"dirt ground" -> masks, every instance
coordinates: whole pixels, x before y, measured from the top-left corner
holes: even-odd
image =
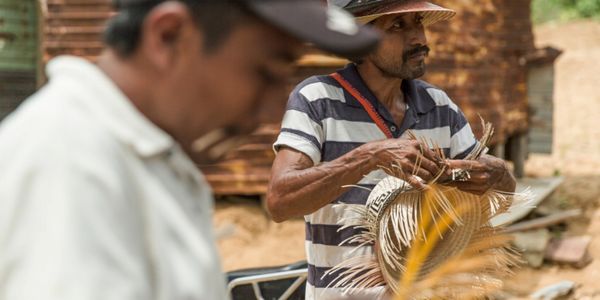
[[[576,282],[578,286],[574,299],[600,299],[600,286],[597,282],[600,274],[600,199],[600,22],[580,21],[558,25],[548,24],[535,29],[536,44],[540,46],[551,45],[565,51],[556,63],[554,140],[553,155],[531,155],[525,170],[529,176],[550,176],[558,173],[566,179],[548,201],[552,205],[562,208],[579,207],[584,209],[584,217],[569,223],[564,235],[576,235],[587,234],[593,237],[589,252],[596,259],[582,270],[548,264],[539,269],[521,268],[516,275],[506,286],[507,294],[516,297],[525,297],[538,288],[567,279]],[[219,241],[219,249],[223,259],[223,266],[225,270],[286,264],[304,259],[304,225],[302,220],[289,221],[282,224],[276,224],[270,221],[258,203],[245,200],[218,202],[214,222],[217,229],[224,237]]]

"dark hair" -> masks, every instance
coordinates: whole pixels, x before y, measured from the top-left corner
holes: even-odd
[[[248,19],[251,14],[242,4],[237,1],[227,0],[216,1],[200,0],[176,0],[186,4],[188,7],[192,16],[202,31],[204,36],[204,50],[208,52],[212,51],[218,48],[235,26]],[[166,0],[152,0],[150,1],[145,1],[122,8],[109,22],[107,28],[104,33],[104,42],[122,56],[128,56],[134,53],[140,43],[142,25],[149,12],[159,4]]]

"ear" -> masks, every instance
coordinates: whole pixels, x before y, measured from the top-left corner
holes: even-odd
[[[158,70],[164,70],[168,69],[175,64],[178,59],[181,59],[182,50],[186,51],[193,42],[190,33],[190,28],[196,28],[195,24],[186,5],[177,1],[169,1],[159,5],[150,12],[144,21],[141,29],[140,38],[140,50],[144,56],[145,60]],[[187,45],[180,45],[183,43]]]

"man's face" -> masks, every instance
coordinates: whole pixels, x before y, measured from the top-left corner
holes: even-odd
[[[424,28],[421,22],[422,18],[419,13],[408,13],[404,14],[383,16],[374,21],[373,26],[379,29],[383,32],[383,38],[377,50],[366,58],[381,70],[384,75],[397,78],[406,79],[414,79],[423,76],[425,72],[425,60],[429,51],[425,34]]]
[[[161,113],[167,120],[170,133],[181,140],[194,140],[219,129],[225,136],[243,135],[251,132],[260,124],[263,108],[277,101],[281,104],[287,98],[288,88],[288,79],[293,71],[293,64],[302,45],[299,41],[252,17],[248,17],[248,21],[235,26],[232,30],[216,48],[206,51],[202,31],[194,22],[190,22],[185,14],[179,15],[173,13],[171,17],[156,21],[157,33],[153,35],[160,38],[149,39],[151,45],[153,40],[158,40],[162,43],[160,47],[149,46],[148,56],[155,56],[154,61],[165,62],[160,75],[160,95],[155,96],[160,99]],[[162,55],[154,54],[153,47],[166,54]]]
[[[197,94],[205,98],[203,102],[218,106],[220,114],[214,121],[214,127],[227,128],[234,132],[247,133],[255,128],[260,121],[261,107],[268,105],[274,105],[273,101],[285,101],[288,92],[287,87],[288,80],[293,71],[293,63],[297,56],[297,51],[302,46],[299,42],[260,22],[253,22],[236,27],[230,35],[219,48],[210,53],[199,53],[196,59],[192,58],[190,69],[196,75],[191,75],[189,84],[197,89]],[[196,109],[203,109],[198,104]]]

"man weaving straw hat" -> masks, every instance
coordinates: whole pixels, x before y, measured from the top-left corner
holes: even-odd
[[[331,269],[351,258],[369,256],[375,257],[373,245],[357,248],[357,243],[339,244],[364,232],[359,228],[341,226],[339,221],[354,217],[357,209],[364,207],[371,191],[388,173],[400,177],[416,190],[422,190],[435,179],[461,191],[480,196],[491,190],[510,193],[515,191],[515,181],[502,160],[483,153],[477,158],[464,160],[475,149],[485,149],[476,139],[463,113],[444,91],[418,79],[425,74],[426,67],[425,60],[429,52],[424,26],[453,18],[455,14],[452,10],[435,5],[427,1],[386,0],[368,1],[335,0],[330,3],[348,9],[359,20],[382,32],[382,41],[377,49],[367,56],[356,58],[344,68],[332,74],[311,77],[299,84],[290,95],[280,134],[274,145],[277,155],[273,165],[272,176],[267,197],[267,206],[274,220],[280,222],[296,217],[304,216],[306,223],[306,249],[309,275],[306,294],[308,299],[343,299],[345,288],[334,283],[339,274],[331,273]],[[355,294],[372,300],[387,289],[382,286],[362,289]]]

